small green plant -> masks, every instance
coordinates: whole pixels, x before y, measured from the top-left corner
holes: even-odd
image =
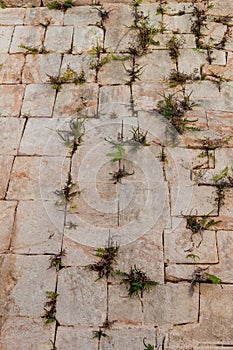
[[[47,74],[49,81],[52,85],[52,88],[58,91],[60,91],[62,84],[68,83],[72,83],[76,84],[76,85],[85,83],[86,80],[84,71],[82,70],[79,74],[70,68],[70,67],[68,64],[66,71],[61,75],[54,76]]]
[[[180,85],[184,88],[186,83],[189,82],[193,82],[191,81],[197,80],[195,73],[189,74],[187,74],[178,70],[174,69],[175,70],[171,70],[170,74],[165,80],[167,83],[169,87],[175,87]]]
[[[188,255],[187,253],[186,258],[191,259],[195,260],[193,261],[200,260],[200,257],[198,255],[191,253],[189,254]]]
[[[158,3],[159,1],[158,9],[157,7],[156,15],[164,15],[166,12],[166,10],[164,6],[165,4],[166,6],[167,2],[166,0],[157,0]]]
[[[180,48],[182,48],[183,43],[174,35],[167,43],[166,47],[167,47],[169,55],[171,59],[175,64],[176,66],[177,71],[178,69],[178,58],[180,55]]]
[[[143,339],[143,344],[145,348],[143,349],[146,350],[155,350],[154,346],[148,343],[147,345],[146,342],[146,338]]]
[[[97,252],[93,255],[101,259],[97,262],[92,264],[87,265],[86,268],[92,271],[98,272],[98,276],[97,280],[101,279],[104,277],[109,278],[109,276],[114,274],[114,270],[113,266],[116,262],[116,258],[119,252],[119,245],[115,244],[111,241],[110,240],[106,248],[99,248],[95,250]]]
[[[221,184],[226,186],[227,185],[233,186],[233,176],[230,176],[229,173],[231,171],[232,174],[233,172],[233,168],[232,166],[230,170],[227,165],[220,173],[213,176],[213,181],[216,183],[221,183]]]
[[[7,6],[5,2],[0,2],[0,7],[3,9],[5,9]]]
[[[130,130],[132,134],[131,142],[132,141],[139,144],[143,146],[147,146],[151,145],[147,142],[147,137],[148,131],[144,132],[144,134],[141,130],[140,132],[140,127],[139,126],[136,128],[132,127],[132,129]]]
[[[47,299],[48,299],[45,303],[44,314],[40,317],[45,320],[45,324],[48,324],[52,322],[56,321],[56,305],[58,294],[55,292],[50,291],[46,291]]]
[[[52,256],[49,258],[50,264],[49,268],[51,268],[55,267],[58,272],[63,266],[62,263],[62,257],[66,255],[66,254],[65,250],[60,250],[62,251],[58,254],[56,254]]]
[[[58,10],[64,11],[64,12],[68,9],[75,6],[75,5],[72,0],[65,0],[64,3],[61,3],[57,1],[53,1],[47,5],[48,9],[53,10],[53,9]]]
[[[153,281],[147,277],[146,273],[142,272],[135,264],[134,266],[130,268],[130,273],[122,272],[119,270],[116,271],[117,275],[121,276],[121,280],[120,284],[122,284],[127,285],[128,289],[128,294],[131,298],[135,295],[139,297],[140,299],[142,298],[145,291],[150,292],[150,291],[152,287],[157,285],[159,283],[154,281]]]
[[[100,341],[102,337],[107,337],[108,335],[103,331],[104,330],[100,328],[98,331],[93,331],[93,339],[97,338],[98,340],[99,341]]]
[[[71,202],[75,196],[79,195],[80,193],[80,192],[77,188],[77,183],[73,182],[71,172],[69,171],[65,186],[60,190],[56,190],[55,193],[57,195],[61,197],[62,198],[60,202],[58,202],[56,203],[62,205],[65,203]]]
[[[194,271],[193,273],[191,282],[190,287],[190,291],[191,295],[193,294],[194,290],[194,286],[198,283],[203,283],[201,282],[207,283],[209,282],[218,285],[222,283],[221,279],[216,276],[212,274],[207,273],[206,270],[209,268],[205,268],[197,267]]]
[[[188,126],[189,123],[192,123],[197,121],[197,119],[193,120],[188,120],[190,119],[185,118],[185,112],[192,109],[195,105],[195,103],[191,102],[190,98],[191,94],[187,95],[184,91],[183,94],[183,99],[179,99],[175,96],[175,92],[174,94],[163,95],[163,100],[160,100],[157,105],[157,111],[170,121],[174,128],[181,134],[183,133],[185,129],[198,130],[196,131],[200,130],[199,128],[191,127]]]
[[[39,53],[39,49],[36,47],[34,47],[23,45],[22,44],[18,46],[19,48],[24,49],[28,52],[34,54],[35,54]]]
[[[57,133],[65,144],[65,146],[71,149],[70,153],[71,157],[72,157],[79,147],[83,141],[83,137],[85,133],[85,118],[74,118],[76,119],[72,119],[69,123],[69,130],[63,130],[59,129],[58,128]]]
[[[107,153],[106,156],[112,157],[112,161],[114,162],[121,161],[126,155],[126,151],[123,143],[116,142],[112,140],[111,141],[107,140],[105,140],[111,143],[115,149],[114,152]]]
[[[192,21],[191,30],[195,37],[196,44],[196,48],[201,49],[205,48],[205,45],[204,45],[202,40],[204,36],[202,32],[202,29],[207,27],[206,21],[207,19],[206,11],[207,13],[207,8],[203,8],[201,9],[196,6],[195,5],[192,14],[193,17]]]
[[[140,80],[140,77],[143,72],[144,67],[139,65],[140,64],[135,63],[134,60],[132,60],[129,68],[125,68],[127,67],[123,64],[125,70],[129,76],[129,80],[125,83],[128,85],[132,85],[135,81]]]
[[[122,178],[133,175],[134,174],[134,170],[132,173],[130,173],[125,170],[125,166],[123,164],[123,168],[119,168],[118,171],[117,171],[113,173],[109,173],[111,176],[112,174],[113,181],[114,179],[114,184],[121,183],[122,183]]]
[[[212,211],[206,215],[199,217],[190,215],[186,217],[186,227],[191,230],[193,234],[198,233],[199,233],[204,230],[208,230],[211,227],[216,225],[221,222],[221,220],[215,221],[214,219],[210,219],[210,214],[211,216]]]
[[[105,22],[109,17],[110,10],[106,10],[102,4],[99,6],[94,8],[98,11],[99,18],[100,16],[100,21],[96,23],[96,27],[97,26],[101,28],[105,31],[106,30],[105,26]]]

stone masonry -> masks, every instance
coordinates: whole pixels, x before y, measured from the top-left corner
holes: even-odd
[[[50,0],[0,0],[0,228],[0,350],[206,350],[233,349],[233,149],[233,2],[229,0],[99,0],[80,0],[57,3]],[[135,268],[144,273],[150,281],[156,281],[157,285],[130,296],[128,286],[120,281]],[[119,251],[109,273],[100,274],[101,257],[95,256],[97,250],[117,247]],[[115,274],[116,269],[126,274]]]

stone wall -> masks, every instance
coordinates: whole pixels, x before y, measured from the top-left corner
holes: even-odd
[[[0,3],[0,154],[1,175],[0,184],[0,262],[1,350],[88,350],[127,350],[216,350],[220,348],[233,349],[232,299],[233,287],[233,225],[232,221],[233,175],[233,111],[233,52],[232,19],[233,5],[231,1],[203,1],[125,0],[79,1],[56,4],[46,0],[6,0]],[[122,280],[132,277],[137,284],[133,293]],[[115,251],[115,257],[108,255]]]

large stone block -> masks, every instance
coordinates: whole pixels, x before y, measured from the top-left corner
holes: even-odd
[[[18,26],[16,25],[23,25],[24,18],[26,9],[12,8],[6,8],[4,9],[0,9],[0,24],[1,26],[5,25],[9,26],[10,25]]]
[[[12,118],[0,118],[0,136],[1,134],[0,143],[0,155],[16,155],[18,151],[19,146],[25,122],[25,120],[24,119]],[[9,135],[11,135],[11,138],[9,138]]]
[[[70,52],[72,44],[73,28],[70,26],[52,26],[47,28],[44,44],[45,51],[46,50],[50,51],[54,51],[57,53],[65,53]]]
[[[100,47],[104,46],[103,45],[103,30],[100,28],[96,26],[85,26],[81,27],[75,27],[74,30],[73,46],[72,51],[73,54],[87,53],[97,46],[97,42]]]
[[[0,31],[1,49],[1,53],[8,53],[10,44],[11,42],[11,38],[13,33],[14,27],[12,26],[0,26]]]
[[[0,201],[0,218],[1,232],[0,251],[1,253],[6,251],[9,249],[11,240],[14,222],[15,211],[17,203],[12,201]]]
[[[20,54],[12,55],[4,54],[0,54],[0,83],[3,84],[13,84],[20,83],[22,79],[21,80],[22,69],[25,62],[25,60],[24,55]]]
[[[20,114],[23,98],[25,87],[24,85],[0,85],[0,115],[6,117],[18,117]]]
[[[10,48],[10,53],[19,53],[19,52],[23,53],[27,51],[28,50],[24,48],[20,48],[21,45],[26,46],[33,48],[40,49],[42,44],[42,41],[44,37],[44,30],[45,30],[42,26],[38,27],[28,26],[16,26],[14,32],[13,37]]]

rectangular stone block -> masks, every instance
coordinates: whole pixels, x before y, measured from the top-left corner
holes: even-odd
[[[0,83],[3,84],[13,84],[20,83],[22,79],[21,78],[22,71],[25,60],[24,55],[20,54],[12,55],[4,54],[0,54]]]
[[[59,199],[55,192],[62,189],[66,183],[69,166],[69,162],[67,159],[55,157],[25,157],[21,156],[16,158],[14,164],[11,175],[9,189],[7,195],[8,199],[29,200],[39,199],[50,200],[57,200]]]
[[[24,18],[26,9],[14,8],[6,8],[4,9],[0,9],[0,24],[1,26],[5,25],[7,26],[11,25],[15,26],[19,25],[23,25]]]
[[[98,110],[98,114],[103,118],[117,118],[122,119],[122,115],[131,115],[132,113],[131,99],[129,86],[123,85],[118,86],[105,86],[100,88],[99,101]]]
[[[90,346],[94,349],[99,341],[97,339],[93,339],[93,330],[90,328],[71,327],[59,326],[57,332],[56,340],[56,344],[57,350],[61,350],[64,348],[64,344],[66,344],[67,348],[70,350],[75,350],[79,347],[81,348],[79,349],[84,349],[89,346],[90,348]]]
[[[100,47],[104,46],[103,45],[103,30],[100,28],[96,26],[85,26],[81,27],[75,27],[74,30],[73,46],[72,51],[73,54],[87,53],[97,46],[97,42]]]
[[[44,36],[44,30],[45,30],[42,26],[38,27],[28,26],[16,26],[14,32],[13,37],[10,48],[10,53],[22,53],[26,52],[27,49],[23,48],[20,48],[21,45],[26,46],[33,48],[37,48],[39,50],[41,47]]]
[[[65,26],[67,27],[61,26],[49,26],[47,29],[44,44],[45,51],[46,50],[58,53],[66,53],[70,52],[72,45],[73,28],[70,26]]]
[[[61,248],[63,227],[64,223],[64,213],[59,206],[57,206],[55,202],[45,201],[21,201],[17,209],[14,230],[14,234],[11,247],[13,252],[19,254],[58,254]],[[30,232],[28,229],[30,226]]]
[[[0,155],[16,155],[18,151],[19,146],[25,122],[25,120],[24,119],[14,118],[0,118],[0,136],[1,134],[0,143]],[[11,135],[11,138],[9,138],[9,135]]]
[[[224,191],[224,195],[223,204],[220,205],[219,219],[223,220],[222,221],[219,225],[219,229],[228,230],[232,230],[233,226],[232,217],[233,210],[232,206],[233,192],[233,188],[226,188]]]
[[[13,156],[0,156],[0,166],[4,175],[4,177],[2,176],[0,180],[0,198],[3,199],[5,198],[6,193],[10,176],[10,174],[13,162]]]
[[[53,10],[49,10],[46,8],[39,7],[36,7],[32,8],[27,8],[26,11],[24,23],[26,25],[33,26],[37,26],[41,24],[47,24],[49,21],[49,26],[56,25],[63,25],[64,17],[64,12],[62,11]]]
[[[49,84],[30,84],[26,86],[25,94],[22,107],[21,114],[25,114],[30,116],[33,117],[51,117],[52,115],[54,104],[56,92]]]
[[[191,25],[190,14],[185,14],[178,16],[169,16],[165,14],[163,17],[163,25],[165,25],[166,29],[166,31],[170,31],[176,33],[191,33]]]
[[[75,26],[87,26],[94,25],[101,20],[98,12],[96,8],[87,6],[80,6],[78,7],[74,7],[67,10],[64,16],[64,25]]]
[[[92,56],[88,54],[74,55],[69,54],[65,54],[63,58],[62,63],[60,74],[61,75],[63,75],[67,70],[69,68],[75,72],[76,72],[79,77],[84,71],[85,82],[86,81],[87,83],[91,83],[95,82],[95,74],[96,76],[95,70],[91,69],[90,65],[91,67]]]
[[[11,38],[13,33],[14,27],[12,26],[0,26],[0,31],[1,49],[1,53],[8,53],[10,44],[11,42]]]
[[[26,58],[26,62],[23,69],[22,79],[23,83],[30,84],[40,84],[49,82],[49,78],[48,75],[53,76],[59,76],[60,67],[61,63],[61,55],[54,53],[47,53],[49,54],[27,55]]]
[[[13,229],[15,212],[16,207],[17,203],[16,202],[8,201],[0,201],[0,215],[1,235],[0,248],[0,252],[3,253],[9,249],[10,245],[11,237]]]
[[[57,312],[56,315],[58,321],[62,326],[67,325],[72,325],[93,326],[97,327],[105,321],[106,307],[106,283],[104,280],[96,281],[96,276],[94,272],[75,268],[66,268],[59,273],[58,286]]]
[[[25,86],[23,85],[0,85],[0,115],[6,117],[18,117],[20,114],[23,98]]]
[[[56,282],[56,273],[55,269],[48,269],[49,265],[48,256],[32,256],[10,255],[1,256],[1,268],[0,270],[2,287],[0,297],[1,305],[0,312],[1,316],[16,316],[39,317],[43,315],[44,311],[43,307],[46,300],[46,291],[54,291]]]
[[[126,84],[129,80],[129,76],[126,71],[129,67],[129,62],[127,61],[121,62],[123,61],[113,60],[103,65],[100,70],[98,76],[98,82],[102,85]],[[101,60],[105,58],[107,56],[102,54],[101,59]]]

